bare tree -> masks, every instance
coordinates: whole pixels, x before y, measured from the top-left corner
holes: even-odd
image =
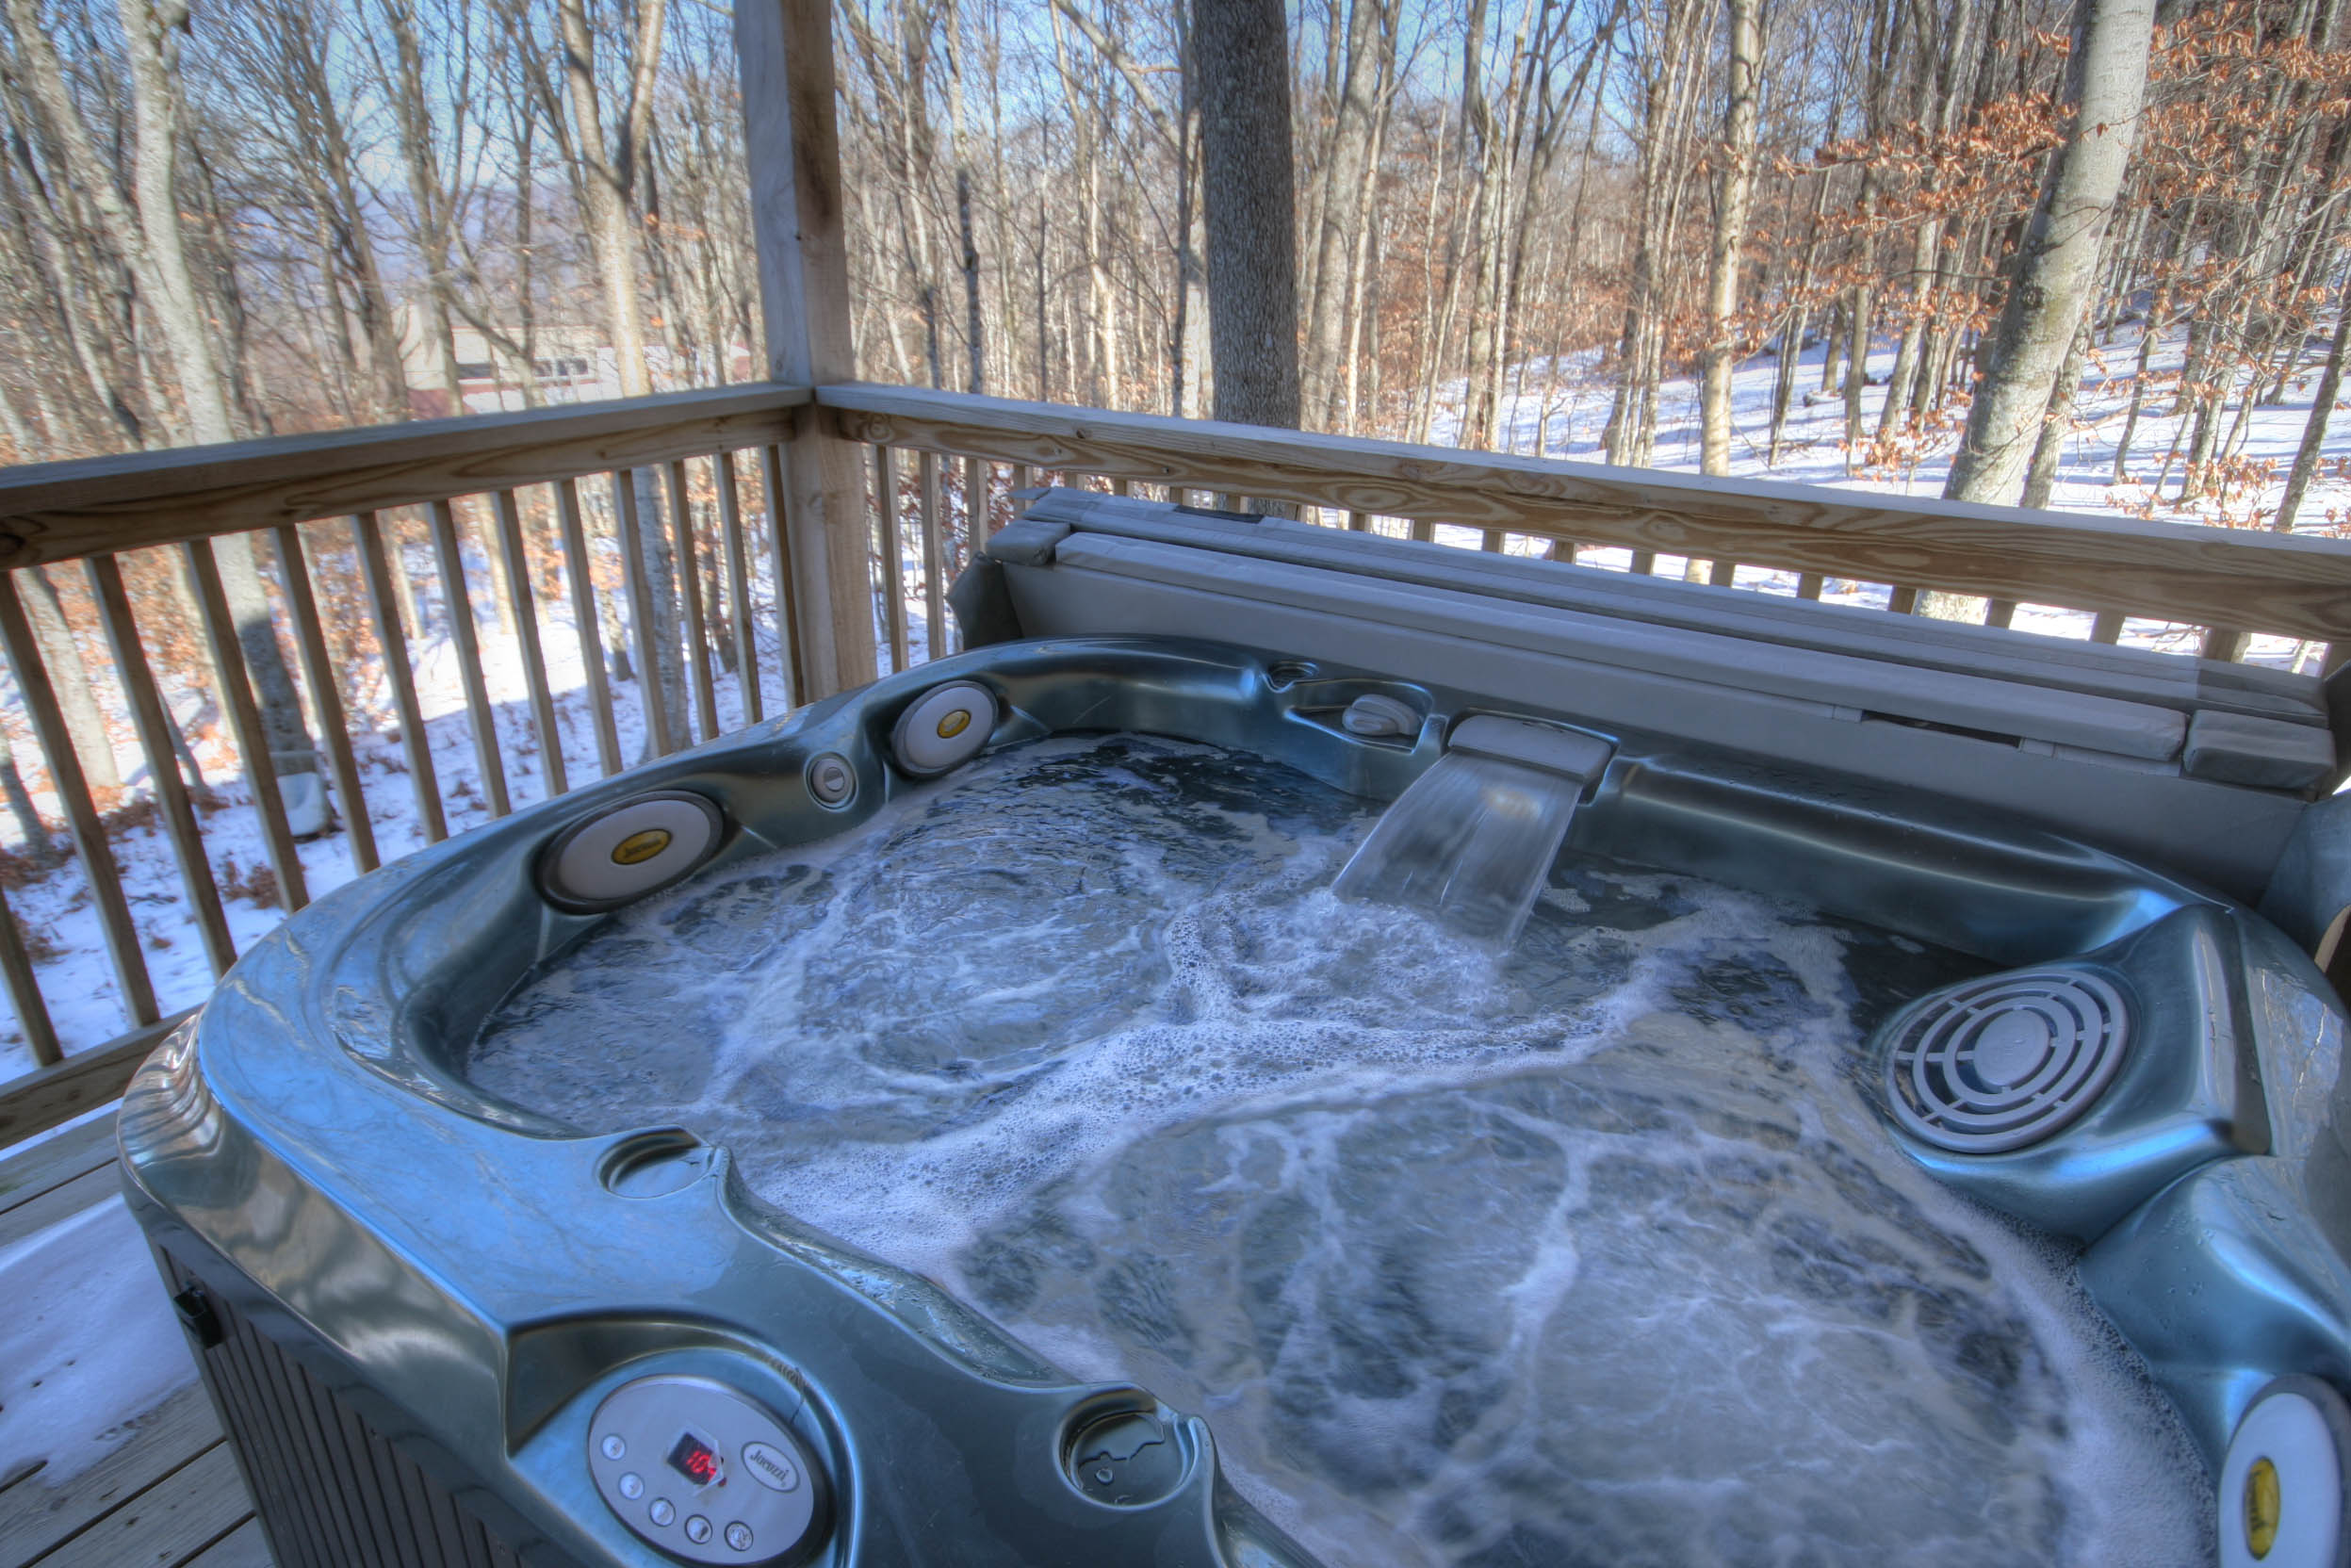
[[[1192,67],[1200,112],[1210,323],[1216,369],[1215,414],[1218,419],[1297,428],[1300,413],[1288,35],[1281,0],[1192,0]]]
[[[1729,472],[1731,378],[1739,351],[1736,319],[1749,208],[1754,188],[1759,74],[1762,55],[1758,0],[1727,0],[1728,51],[1722,166],[1720,178],[1709,280],[1708,322],[1711,335],[1706,349],[1702,393],[1703,471],[1710,475]]]
[[[2049,406],[2052,385],[2087,307],[2109,220],[2126,171],[2143,104],[2156,0],[2076,0],[2071,49],[2062,101],[2070,120],[2051,159],[2016,262],[1960,451],[1954,459],[1945,495],[1963,500],[2006,502],[2016,499]]]

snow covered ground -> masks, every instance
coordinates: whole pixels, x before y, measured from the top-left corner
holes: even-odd
[[[19,860],[0,861],[8,902],[27,933],[56,1026],[69,1052],[106,1040],[128,1027],[88,890],[73,862],[41,874]],[[1774,362],[1760,355],[1735,377],[1735,472],[1925,497],[1940,494],[1953,439],[1948,435],[1893,466],[1847,473],[1840,399],[1819,393],[1818,348],[1808,351],[1778,467],[1764,465]],[[2133,368],[2137,345],[2129,334],[2106,346],[2085,380],[2054,498],[2060,507],[2133,515],[2148,509],[2151,480],[2180,428],[2163,397],[2151,398],[2133,436],[2132,482],[2111,483],[2112,458],[2126,407],[2118,379]],[[200,1001],[211,983],[200,939],[188,915],[169,841],[156,825],[123,827],[113,842],[159,1003],[167,1010]],[[218,798],[203,814],[208,849],[240,950],[278,923],[257,821],[218,734],[199,733],[196,747]],[[1541,361],[1524,368],[1504,420],[1510,449],[1596,462],[1609,389],[1587,363],[1562,364],[1555,384]],[[418,690],[452,834],[490,818],[465,716],[457,662],[436,604],[426,614],[434,634],[416,643]],[[513,802],[524,806],[546,793],[515,642],[487,618],[492,598],[486,562],[471,563],[479,627]],[[381,673],[363,702],[358,753],[368,813],[386,861],[425,842]],[[571,778],[596,777],[594,735],[577,643],[563,606],[548,606],[542,630]],[[2276,472],[2265,491],[2252,484],[2228,503],[2241,524],[2254,504],[2272,507],[2308,416],[2314,368],[2278,406],[2256,412],[2241,454],[2251,471],[2267,463]],[[1679,380],[1662,389],[1658,466],[1695,472],[1699,459],[1696,384]],[[301,848],[313,896],[352,877],[348,837],[338,829]],[[2338,469],[2314,486],[2302,513],[2306,532],[2351,515],[2351,479]],[[783,700],[771,608],[754,593],[766,711],[779,712]],[[2084,638],[2091,619],[2085,612],[2025,605],[2017,629]],[[633,682],[613,685],[625,763],[642,752],[641,703]],[[2125,641],[2186,653],[2196,633],[2152,622],[2131,622]],[[0,1081],[34,1066],[21,1028],[0,1020]],[[740,725],[743,706],[735,678],[721,671],[716,681],[722,729]],[[1792,596],[1793,575],[1749,568],[1739,573],[1739,586]],[[2289,639],[2257,638],[2249,657],[2286,664],[2308,653]],[[1829,598],[1883,604],[1886,585],[1831,581]],[[11,694],[0,710],[27,763],[39,756]],[[916,591],[906,606],[914,661],[923,658],[923,604]],[[126,721],[119,722],[119,753],[125,776],[137,783],[141,764]],[[2351,454],[2351,416],[2339,414],[2328,451]],[[2181,345],[2173,341],[2154,356],[2154,370],[2177,373]],[[1476,548],[1480,535],[1468,529],[1439,528],[1440,540]],[[1870,374],[1882,382],[1893,366],[1890,341],[1870,359]],[[433,580],[423,550],[412,550],[411,567],[421,589]],[[1624,567],[1627,551],[1586,551],[1586,562]],[[0,849],[22,849],[12,823],[0,823]],[[2155,508],[2156,516],[2216,521],[2211,505],[2199,515]],[[907,582],[914,583],[919,549],[907,528]],[[1883,392],[1873,386],[1867,407],[1871,431]],[[1656,569],[1678,576],[1684,563],[1668,557]]]
[[[2274,406],[2257,407],[2246,421],[2223,493],[2178,508],[2188,419],[2170,413],[2186,345],[2184,333],[2159,341],[2148,359],[2148,391],[2134,428],[2123,482],[2114,481],[2114,454],[2126,428],[2140,344],[2137,326],[2126,326],[2091,354],[2065,438],[2049,505],[2058,510],[2227,527],[2265,527],[2275,513],[2310,414],[2319,368],[2315,353]],[[1767,463],[1776,359],[1766,352],[1744,363],[1733,378],[1732,475],[1939,498],[1959,437],[1956,427],[1848,458],[1841,391],[1820,391],[1821,346],[1804,351],[1777,465]],[[1520,367],[1504,407],[1502,447],[1510,451],[1599,464],[1612,390],[1589,355],[1558,363],[1539,359]],[[2328,432],[2322,472],[2300,506],[2298,534],[2351,533],[2351,400],[2339,400]],[[1700,470],[1700,390],[1694,378],[1666,382],[1660,392],[1655,467],[1693,474]],[[2089,612],[2025,604],[2013,622],[2016,629],[2086,639],[2094,617]],[[1871,384],[1864,400],[1865,447],[1872,444],[1899,341],[1879,340],[1866,366]],[[2185,654],[2196,650],[2201,633],[2163,622],[2133,619],[2124,629],[2124,643]],[[2253,662],[2286,665],[2307,653],[2289,638],[2258,637],[2245,654]],[[1831,581],[1823,596],[1833,600],[1884,607],[1888,585]],[[1795,575],[1750,568],[1738,573],[1738,587],[1793,596]],[[1452,443],[1460,429],[1459,391],[1434,423],[1432,440]],[[1587,550],[1583,561],[1622,569],[1630,563],[1628,550]],[[1474,547],[1480,537],[1473,530],[1438,530],[1439,539]],[[1684,562],[1661,555],[1655,569],[1661,575],[1680,576]],[[2159,493],[2156,482],[2176,442],[2180,452]],[[2236,430],[2233,405],[2221,419],[2224,435]]]

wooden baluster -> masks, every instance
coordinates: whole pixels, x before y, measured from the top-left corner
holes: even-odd
[[[1796,596],[1800,599],[1817,601],[1820,599],[1824,586],[1824,574],[1818,572],[1803,572],[1799,574]]]
[[[787,524],[783,449],[773,445],[761,449],[763,479],[767,502],[767,534],[777,629],[786,662],[789,684],[787,701],[789,708],[802,705],[808,689],[797,627],[795,572]]]
[[[2203,659],[2232,662],[2240,661],[2249,639],[2249,633],[2232,629],[2212,627],[2206,629],[2200,651]]]
[[[1505,548],[1506,536],[1502,530],[1486,529],[1482,531],[1481,548],[1486,553],[1503,553]]]
[[[338,796],[354,865],[362,874],[377,868],[379,857],[334,664],[318,611],[307,551],[298,524],[275,527],[273,534],[279,555],[304,680],[311,691]]]
[[[966,458],[965,463],[965,478],[967,503],[971,523],[972,549],[978,549],[997,530],[989,491],[993,466],[980,458]]]
[[[2125,616],[2120,612],[2100,611],[2095,615],[2090,640],[2096,643],[2112,645],[2117,643],[2124,625]]]
[[[378,515],[372,512],[352,515],[351,522],[388,681],[392,688],[419,820],[429,844],[448,837],[430,743],[416,695],[398,600]]]
[[[1736,585],[1737,562],[1718,559],[1709,564],[1708,585],[1720,587],[1732,587]]]
[[[567,477],[556,485],[559,527],[567,587],[589,698],[602,776],[610,777],[623,768],[612,700],[606,673],[599,623],[577,482]]]
[[[1655,575],[1656,552],[1644,549],[1632,551],[1629,568],[1630,575],[1650,576]]]
[[[1033,482],[1031,466],[1024,464],[1008,465],[1008,491],[1016,492],[1032,487]]]
[[[873,450],[873,472],[880,536],[882,607],[893,674],[905,671],[910,663],[904,586],[904,565],[896,477],[892,449],[877,444]]]
[[[1914,586],[1894,585],[1889,592],[1888,610],[1892,613],[1907,615],[1915,613],[1920,590]]]
[[[694,526],[684,460],[672,460],[666,466],[675,578],[683,599],[685,641],[689,651],[688,669],[700,740],[715,739],[719,732],[714,688],[700,578],[698,543]]]
[[[83,565],[140,743],[186,894],[216,979],[235,962],[237,953],[195,812],[173,748],[171,722],[142,646],[117,559],[109,555],[86,558]],[[366,840],[367,857],[361,870],[374,868],[372,836]],[[364,829],[366,819],[363,807],[354,813]],[[339,701],[331,710],[341,723]],[[355,859],[362,840],[353,836]]]
[[[18,590],[16,574],[9,573],[0,594],[0,645],[16,675],[19,693],[46,760],[57,797],[65,813],[98,915],[130,1024],[153,1023],[158,1016],[155,996],[109,841],[90,793],[49,676],[41,662]]]
[[[732,451],[721,451],[711,456],[720,511],[722,547],[725,558],[730,615],[733,625],[738,685],[746,724],[759,724],[763,716],[763,695],[759,670],[756,633],[753,624],[738,479]]]
[[[947,657],[949,652],[943,597],[945,566],[941,519],[939,471],[936,455],[925,450],[918,455],[918,502],[922,539],[926,642],[930,660]]]
[[[639,514],[633,470],[622,469],[612,473],[638,685],[651,755],[664,757],[677,749],[656,656],[659,651],[653,622],[652,595],[643,558],[642,521]]]
[[[1124,478],[1116,478],[1111,481],[1111,494],[1122,498],[1132,496],[1132,487],[1130,481]]]
[[[4,982],[20,1026],[30,1047],[37,1067],[52,1067],[63,1060],[60,1045],[40,988],[35,971],[4,892],[0,890],[0,982]]]
[[[497,547],[503,563],[511,612],[522,660],[533,723],[543,761],[547,799],[567,792],[569,787],[561,729],[544,660],[535,594],[531,585],[531,570],[517,500],[512,489],[495,493]]]
[[[492,817],[504,817],[511,809],[493,710],[489,698],[452,506],[449,500],[435,500],[430,504],[430,529],[443,589],[445,612],[459,662],[473,746]]]
[[[1411,521],[1410,536],[1414,542],[1434,543],[1434,522],[1426,518],[1415,518]]]
[[[261,823],[265,847],[280,884],[283,906],[291,914],[308,903],[305,874],[286,818],[266,729],[253,696],[236,624],[228,609],[214,553],[204,541],[180,546],[188,573],[193,580],[207,645],[223,689],[223,697]]]
[[[1349,510],[1347,514],[1347,527],[1349,531],[1367,532],[1371,531],[1371,519],[1369,514],[1360,511]]]
[[[1992,598],[1987,600],[1984,623],[1989,628],[2007,629],[2011,627],[2018,605],[2015,599]]]

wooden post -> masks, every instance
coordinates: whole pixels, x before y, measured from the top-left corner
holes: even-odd
[[[836,116],[830,0],[740,0],[733,9],[770,379],[809,388],[855,380],[843,192]],[[792,699],[803,704],[873,680],[876,671],[867,514],[857,449],[838,435],[827,413],[811,406],[798,410],[793,435],[783,447],[785,526],[796,580],[794,642],[808,683]]]

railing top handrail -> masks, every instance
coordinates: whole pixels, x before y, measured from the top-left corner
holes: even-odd
[[[1779,568],[2323,639],[2351,641],[2351,541],[1869,493],[1785,482],[1704,476],[864,384],[833,384],[817,389],[818,404],[837,411],[843,433],[855,438],[1158,482],[1208,486],[1248,496]]]
[[[785,438],[792,409],[812,401],[808,388],[762,383],[515,412],[314,433],[0,468],[0,570],[426,501]]]
[[[793,409],[816,401],[855,439],[1411,518],[2173,620],[2351,642],[2351,541],[1866,493],[1776,481],[1730,479],[983,397],[941,390],[853,383],[816,388],[759,384],[544,409],[0,468],[0,569],[424,502],[787,438]]]

